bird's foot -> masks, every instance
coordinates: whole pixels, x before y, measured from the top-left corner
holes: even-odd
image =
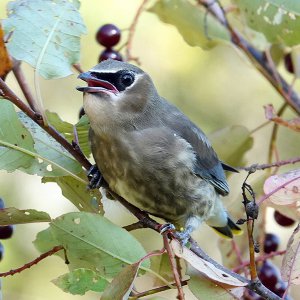
[[[182,231],[177,231],[174,233],[174,237],[179,240],[181,245],[184,246],[187,244],[190,238],[190,232],[189,232],[186,230]]]
[[[176,231],[176,229],[174,225],[170,223],[167,223],[159,226],[159,230],[160,234],[169,234],[175,238],[180,241],[181,245],[184,246],[187,244],[190,237],[190,232],[191,234],[192,229],[189,228],[189,226],[183,231]]]
[[[87,176],[89,180],[88,189],[98,189],[101,187],[106,187],[107,185],[107,184],[104,179],[96,164],[95,164],[88,170],[87,175]]]
[[[174,233],[176,228],[175,227],[173,224],[169,223],[166,223],[158,226],[160,227],[158,229],[160,234],[171,233],[173,234]]]

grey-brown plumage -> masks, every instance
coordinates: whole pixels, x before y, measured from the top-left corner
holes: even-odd
[[[232,231],[240,229],[228,218],[227,213],[224,209],[220,197],[229,194],[229,188],[225,177],[223,168],[231,167],[222,165],[204,133],[181,112],[159,95],[149,75],[133,65],[118,61],[106,60],[78,77],[89,83],[87,87],[81,87],[77,89],[84,92],[84,109],[90,121],[90,139],[93,156],[100,171],[111,189],[131,203],[144,210],[186,229],[185,233],[191,233],[202,221],[206,222],[224,235],[232,238]]]

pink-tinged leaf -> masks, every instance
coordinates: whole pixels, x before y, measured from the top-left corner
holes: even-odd
[[[104,291],[100,299],[103,300],[123,300],[128,299],[130,293],[132,289],[133,283],[137,275],[141,262],[138,262],[133,264],[125,266],[123,269],[112,281],[107,287]]]
[[[231,287],[226,285],[219,282],[215,282],[209,279],[204,276],[198,271],[193,268],[187,272],[190,276],[190,279],[188,283],[188,287],[189,287],[191,291],[197,299],[206,299],[223,300],[242,299],[245,287]]]
[[[275,204],[280,205],[290,205],[300,200],[300,169],[296,169],[283,174],[277,175],[272,176],[267,179],[264,184],[264,194],[269,195],[268,199]]]
[[[282,278],[285,281],[287,281],[292,284],[299,285],[300,285],[300,224],[298,224],[298,225],[291,236],[288,242],[286,252],[283,258],[281,270]]]
[[[278,124],[289,128],[298,132],[300,131],[300,118],[298,117],[295,118],[290,120],[285,120],[279,116],[277,114],[272,104],[271,104],[264,106],[265,112],[265,117],[269,120],[274,122]]]
[[[199,257],[186,247],[183,247],[177,240],[171,240],[171,247],[173,248],[175,255],[186,260],[191,266],[197,270],[202,274],[207,277],[219,283],[225,284],[231,287],[242,287],[247,285],[247,283],[243,282],[223,271],[217,268],[211,263]]]

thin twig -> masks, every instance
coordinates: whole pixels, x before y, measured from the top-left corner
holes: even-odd
[[[279,167],[290,164],[294,164],[300,162],[300,157],[296,157],[287,160],[283,160],[268,164],[254,164],[248,167],[237,167],[238,170],[243,170],[248,172],[251,171],[253,172],[259,170],[264,170],[268,168]]]
[[[80,64],[78,62],[77,64],[73,64],[73,67],[79,74],[84,72]]]
[[[222,7],[218,1],[204,0],[198,0],[198,3],[202,5],[230,32],[231,38],[232,43],[242,50],[250,60],[256,68],[270,83],[291,107],[300,115],[300,99],[298,95],[277,71],[275,76],[272,68],[269,63],[265,58],[264,53],[256,49],[245,40],[230,24],[227,19],[224,11]]]
[[[11,275],[12,276],[16,274],[16,273],[20,273],[25,270],[37,264],[41,261],[49,256],[50,256],[63,249],[65,249],[61,246],[55,246],[50,250],[42,254],[38,257],[36,258],[32,261],[23,265],[23,266],[16,269],[11,270],[7,272],[0,273],[0,277],[6,277]]]
[[[145,7],[145,6],[149,0],[143,0],[137,11],[131,24],[129,28],[128,39],[126,45],[126,61],[134,60],[137,64],[140,64],[138,58],[132,56],[131,53],[132,44],[134,35],[139,18]]]
[[[142,222],[138,221],[139,222],[135,222],[135,223],[124,226],[123,225],[123,229],[128,230],[126,231],[131,231],[143,228],[145,228],[144,224]]]
[[[176,263],[174,252],[169,243],[168,234],[166,231],[163,235],[164,246],[168,255],[170,261],[171,267],[176,285],[178,292],[178,296],[176,297],[180,300],[184,300],[185,299],[181,283],[180,275],[179,275]]]
[[[21,64],[22,63],[18,62],[17,63],[16,62],[12,71],[23,93],[25,98],[26,98],[27,102],[32,110],[36,112],[40,112],[38,110],[38,106],[34,97],[30,89],[25,76],[21,68]]]
[[[262,262],[270,258],[277,256],[282,255],[286,253],[286,250],[282,250],[280,251],[276,251],[266,254],[260,256],[255,258],[255,262]],[[237,272],[242,269],[250,265],[250,261],[245,261],[247,262],[244,262],[238,266],[232,269],[232,271]]]

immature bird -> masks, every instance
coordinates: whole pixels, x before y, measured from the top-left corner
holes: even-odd
[[[107,60],[97,65],[87,72],[80,74],[79,78],[87,82],[88,86],[76,88],[84,93],[84,109],[90,121],[90,139],[92,152],[98,168],[111,189],[134,205],[151,214],[162,218],[185,230],[181,234],[182,239],[187,239],[190,233],[204,221],[223,235],[232,238],[232,233],[241,230],[229,217],[222,204],[221,197],[229,194],[229,188],[225,178],[224,169],[234,171],[232,168],[220,162],[205,134],[180,111],[159,95],[149,75],[137,67],[127,63],[111,60]]]

